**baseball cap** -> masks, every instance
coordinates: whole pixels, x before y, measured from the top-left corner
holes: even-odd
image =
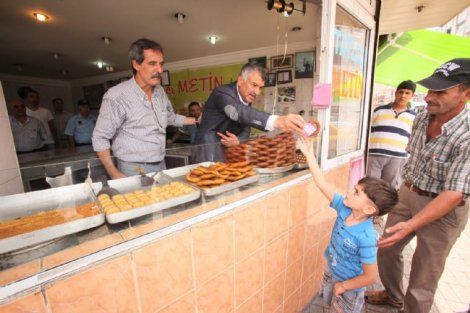
[[[88,100],[84,99],[80,99],[78,102],[78,104],[79,106],[84,105],[88,105],[88,106],[90,105]]]
[[[436,91],[440,91],[448,89],[462,83],[470,83],[470,58],[457,58],[447,62],[436,69],[432,75],[427,78],[421,80],[417,82],[419,84],[431,90]]]

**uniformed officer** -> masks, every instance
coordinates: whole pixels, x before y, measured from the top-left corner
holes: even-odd
[[[90,108],[88,100],[79,100],[78,107],[79,113],[73,116],[68,120],[67,125],[65,129],[64,134],[68,136],[68,141],[70,146],[72,147],[84,145],[91,145],[93,140],[91,140],[96,121],[96,117],[90,114]]]

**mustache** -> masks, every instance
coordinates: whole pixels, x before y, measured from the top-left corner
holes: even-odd
[[[161,74],[159,73],[152,73],[151,79],[152,78],[157,78],[161,79]]]

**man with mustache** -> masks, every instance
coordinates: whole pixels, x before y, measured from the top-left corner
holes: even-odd
[[[112,179],[135,175],[141,170],[145,172],[157,172],[166,168],[165,164],[166,126],[171,125],[178,127],[195,124],[195,118],[176,114],[164,90],[161,86],[161,75],[164,63],[163,49],[159,44],[151,40],[143,38],[134,42],[129,49],[129,57],[134,75],[130,80],[121,83],[107,91],[103,98],[98,119],[92,137],[93,147]],[[117,168],[111,157],[111,150],[116,160]]]
[[[240,140],[244,140],[249,138],[251,127],[257,128],[261,130],[270,131],[276,129],[283,131],[292,131],[304,135],[303,127],[305,122],[301,116],[296,114],[289,114],[285,116],[278,116],[256,110],[250,106],[261,92],[265,84],[266,78],[266,69],[261,65],[257,63],[248,63],[243,66],[236,82],[230,84],[217,87],[210,95],[204,107],[202,115],[201,123],[196,134],[195,144],[219,143],[220,142],[225,146],[231,146],[240,144]],[[207,146],[205,150],[204,161],[223,161],[223,156],[221,149],[214,146]]]
[[[403,182],[399,191],[399,203],[390,212],[386,222],[384,235],[378,242],[378,266],[380,279],[386,290],[366,292],[366,301],[372,304],[384,304],[399,308],[404,307],[404,312],[415,313],[430,312],[439,280],[444,270],[447,256],[468,221],[470,185],[470,112],[466,105],[470,97],[470,58],[452,59],[436,69],[431,76],[416,82],[429,90],[425,98],[427,104],[426,111],[416,115],[407,149],[410,155],[404,166],[402,174]],[[405,247],[416,236],[417,243],[412,259],[408,288],[404,289],[404,268],[402,252]]]

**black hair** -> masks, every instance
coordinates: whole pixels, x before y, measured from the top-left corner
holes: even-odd
[[[190,102],[188,106],[188,109],[192,108],[191,107],[196,105],[200,107],[200,106],[199,102],[192,101],[194,102]]]
[[[22,99],[26,99],[27,95],[30,93],[40,94],[29,86],[21,86],[17,91],[18,96]]]
[[[413,94],[414,93],[416,89],[416,85],[413,81],[409,80],[405,80],[407,81],[403,81],[398,85],[396,90],[405,89],[412,90]]]

